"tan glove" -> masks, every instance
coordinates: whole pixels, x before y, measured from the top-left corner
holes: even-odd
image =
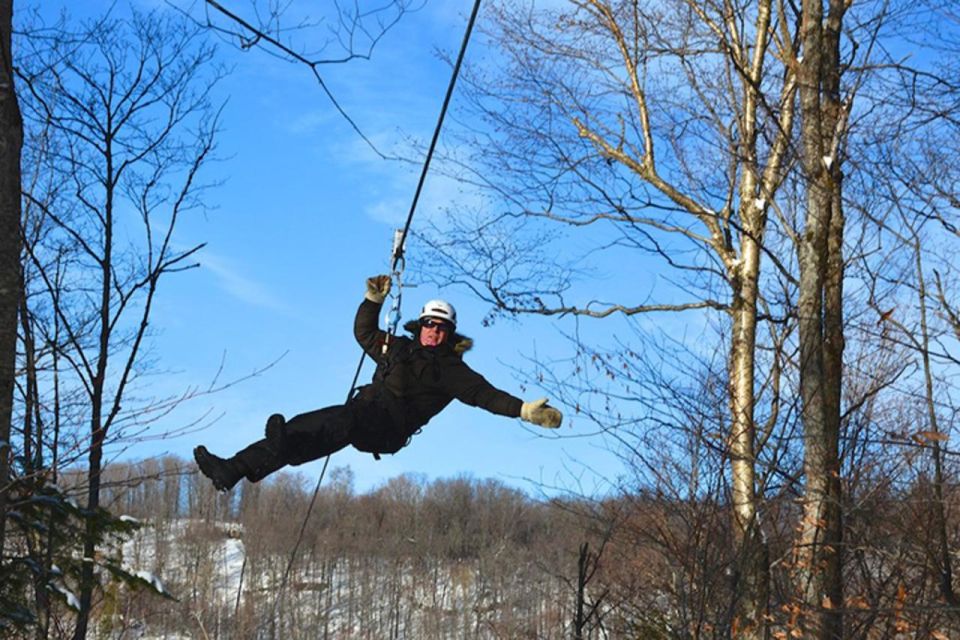
[[[561,425],[562,419],[562,415],[560,411],[548,405],[547,404],[547,398],[542,398],[537,400],[528,402],[524,402],[521,408],[521,419],[528,422],[547,428],[557,428]]]
[[[375,303],[382,304],[390,290],[391,286],[391,279],[389,275],[378,275],[366,279],[366,289],[365,298]]]

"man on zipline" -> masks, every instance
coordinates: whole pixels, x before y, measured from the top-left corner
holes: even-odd
[[[390,276],[382,275],[367,279],[365,299],[357,311],[354,327],[355,337],[364,350],[378,364],[372,383],[363,387],[346,403],[298,415],[287,421],[279,414],[271,415],[266,422],[265,437],[226,459],[213,455],[203,446],[195,447],[194,456],[201,472],[221,491],[228,491],[242,478],[257,482],[286,465],[298,465],[318,459],[352,445],[358,450],[376,454],[397,452],[406,445],[414,434],[454,399],[508,417],[517,417],[542,427],[558,428],[563,420],[560,411],[548,405],[547,398],[526,402],[494,387],[462,361],[462,354],[472,346],[472,341],[456,332],[456,312],[450,304],[441,300],[433,300],[425,304],[417,321],[404,325],[413,337],[389,336],[377,326],[380,310],[391,284]]]

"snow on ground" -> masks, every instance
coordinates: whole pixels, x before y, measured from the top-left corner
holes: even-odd
[[[239,537],[242,529],[237,523],[210,523],[194,520],[176,520],[162,525],[147,523],[123,543],[121,551],[122,565],[124,569],[150,583],[159,591],[179,599],[178,586],[189,585],[198,571],[203,572],[213,586],[213,601],[225,604],[234,602],[241,585],[245,556],[244,546]],[[192,538],[192,529],[206,529],[214,539],[194,548],[187,541]]]
[[[247,606],[254,599],[261,615],[272,610],[280,629],[288,622],[282,611],[298,611],[298,619],[322,625],[336,637],[353,637],[364,624],[386,631],[396,624],[398,607],[406,612],[401,637],[416,638],[426,626],[460,629],[480,624],[481,618],[495,619],[501,615],[527,620],[553,610],[564,598],[561,584],[538,584],[534,598],[516,596],[530,590],[534,569],[523,570],[507,582],[489,583],[479,560],[452,561],[439,558],[421,559],[412,567],[411,561],[372,557],[299,557],[295,574],[285,585],[283,603],[279,608],[280,583],[289,555],[284,554],[258,559],[257,581],[245,574],[245,550],[242,540],[242,527],[235,523],[211,523],[198,520],[180,520],[161,523],[146,523],[122,545],[122,567],[182,601],[194,599],[209,611],[232,612],[235,605]],[[136,628],[140,640],[178,640],[183,637],[143,625]],[[563,616],[554,612],[547,617]]]

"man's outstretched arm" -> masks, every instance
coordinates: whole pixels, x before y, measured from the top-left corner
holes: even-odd
[[[496,414],[512,417],[519,417],[525,421],[547,428],[558,428],[562,421],[562,415],[560,411],[548,405],[546,398],[529,402],[524,401],[495,387],[463,362],[452,371],[446,373],[445,380],[448,391],[455,397],[466,404],[479,407]]]
[[[367,279],[365,297],[359,308],[355,317],[354,332],[356,340],[368,355],[378,362],[382,354],[382,346],[386,338],[386,333],[379,328],[379,315],[382,304],[390,289],[391,281],[388,275],[378,275]]]

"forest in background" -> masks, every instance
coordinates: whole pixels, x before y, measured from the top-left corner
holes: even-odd
[[[122,567],[129,578],[106,580],[93,605],[90,634],[99,638],[505,638],[560,639],[724,637],[715,624],[730,601],[730,576],[741,561],[731,553],[728,506],[705,499],[681,501],[653,493],[623,494],[598,501],[579,498],[536,498],[496,481],[462,477],[428,482],[418,477],[401,476],[366,494],[353,491],[349,468],[334,468],[324,480],[308,520],[313,480],[287,470],[260,484],[243,483],[232,494],[217,493],[191,462],[172,457],[110,466],[103,479],[103,506],[126,524],[101,547],[99,563]],[[937,592],[937,575],[927,560],[936,550],[934,505],[923,496],[931,487],[919,485],[905,490],[873,490],[848,523],[856,546],[849,615],[861,638],[954,637],[960,630],[951,614],[918,605]],[[796,526],[796,503],[785,498],[764,533],[780,561],[774,563],[774,583],[788,588],[792,528]],[[52,637],[69,633],[70,591],[64,587],[53,601]],[[85,473],[71,471],[61,479],[65,494],[83,496]],[[951,507],[960,497],[956,488],[948,493]]]
[[[312,481],[289,471],[259,484],[242,483],[232,494],[217,493],[191,464],[175,457],[132,464],[113,464],[103,476],[103,506],[135,528],[126,529],[101,551],[145,582],[115,581],[104,587],[103,598],[95,603],[91,624],[93,637],[380,638],[547,638],[654,637],[661,634],[656,618],[639,620],[621,609],[627,602],[613,593],[611,580],[644,578],[635,557],[623,555],[612,533],[617,501],[601,507],[573,500],[536,500],[497,481],[461,478],[425,482],[422,478],[401,476],[366,494],[354,493],[349,468],[334,468],[323,482],[308,520]],[[82,496],[83,472],[63,476],[69,491]]]

